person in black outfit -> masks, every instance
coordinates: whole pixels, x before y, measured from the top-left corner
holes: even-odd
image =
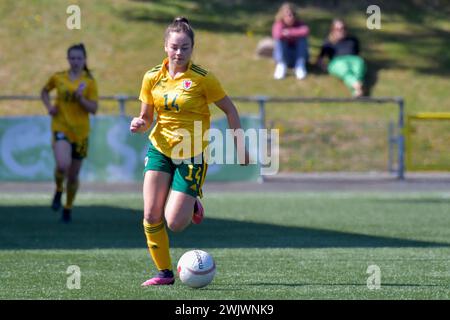
[[[363,95],[363,81],[366,70],[366,65],[364,61],[359,55],[360,49],[359,42],[357,38],[347,34],[346,26],[343,21],[339,19],[335,19],[332,23],[329,35],[327,39],[322,46],[319,56],[318,56],[316,64],[333,75],[342,80],[351,91],[354,97],[359,97]],[[329,60],[328,66],[325,65],[324,60],[327,56]]]

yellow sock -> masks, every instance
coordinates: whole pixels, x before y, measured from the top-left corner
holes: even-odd
[[[67,185],[66,206],[65,204],[64,208],[69,209],[71,209],[73,205],[78,188],[78,182],[73,183],[69,183],[68,181]]]
[[[144,220],[143,224],[148,247],[152,258],[158,270],[166,270],[164,269],[172,270],[172,265],[169,250],[169,240],[167,232],[165,226],[164,221],[154,224],[149,224]]]
[[[55,170],[54,177],[55,177],[56,189],[57,192],[63,192],[63,185],[65,176],[64,173],[57,170]]]

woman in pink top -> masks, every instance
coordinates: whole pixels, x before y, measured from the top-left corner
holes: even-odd
[[[288,68],[295,68],[295,74],[298,79],[302,79],[306,77],[307,73],[306,66],[309,57],[308,52],[308,48],[307,37],[309,33],[309,27],[297,17],[295,4],[290,3],[284,3],[277,12],[272,29],[272,36],[274,40],[274,46],[273,57],[276,63],[276,66],[274,74],[274,79],[281,79],[285,77]]]

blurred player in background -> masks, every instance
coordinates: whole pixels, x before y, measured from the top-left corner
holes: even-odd
[[[51,117],[51,125],[53,140],[52,145],[56,164],[55,177],[56,189],[51,206],[54,211],[60,210],[64,181],[67,177],[66,194],[66,200],[63,210],[62,219],[65,223],[71,221],[71,212],[76,193],[79,185],[79,175],[83,160],[87,155],[89,130],[90,131],[89,113],[95,114],[98,108],[98,95],[96,82],[86,64],[87,54],[83,44],[78,44],[70,47],[67,52],[67,58],[70,66],[69,70],[57,72],[51,76],[41,92],[41,98]],[[56,88],[56,101],[53,105],[48,94]]]
[[[148,71],[144,76],[140,93],[141,107],[140,116],[132,119],[130,126],[131,132],[145,132],[151,127],[155,110],[157,114],[155,125],[149,136],[150,144],[145,162],[143,190],[144,204],[144,229],[150,254],[159,272],[156,276],[144,282],[142,286],[173,284],[175,280],[169,250],[169,241],[164,219],[169,229],[176,232],[183,230],[191,223],[197,224],[202,221],[204,211],[198,197],[202,197],[202,188],[207,169],[207,165],[204,155],[208,142],[202,140],[195,145],[194,140],[201,139],[206,130],[210,128],[210,113],[208,104],[213,103],[226,114],[230,129],[241,129],[240,119],[236,108],[212,73],[191,62],[194,43],[194,32],[186,18],[178,17],[167,28],[165,34],[165,50],[167,57],[161,64]],[[238,156],[241,164],[248,164],[249,160],[247,151],[238,147]],[[175,152],[180,143],[187,143],[191,152]],[[194,121],[202,124],[202,130],[194,136]],[[236,135],[235,144],[243,146],[244,135]]]

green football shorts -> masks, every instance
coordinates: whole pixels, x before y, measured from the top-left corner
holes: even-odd
[[[190,158],[190,163],[180,162],[182,163],[176,163],[169,157],[168,157],[155,148],[151,142],[150,143],[145,160],[144,176],[148,170],[166,172],[172,176],[172,181],[171,186],[172,190],[178,191],[193,196],[202,198],[202,186],[206,176],[207,164],[204,159],[203,154],[201,155],[201,159],[198,164],[194,162],[194,158]]]

